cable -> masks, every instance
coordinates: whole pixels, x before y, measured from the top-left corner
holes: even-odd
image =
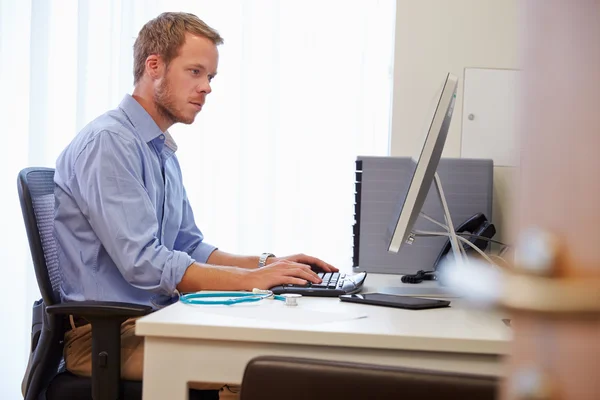
[[[428,271],[420,270],[415,274],[411,274],[403,275],[401,278],[401,282],[406,283],[416,284],[421,282],[424,280],[436,280],[437,278],[435,274],[435,271]]]
[[[437,225],[445,229],[449,232],[450,232],[450,228],[446,225],[438,221],[421,211],[420,214],[423,217],[436,225]],[[466,251],[465,251],[463,246],[458,246],[460,252],[462,257],[468,262],[467,257]],[[454,234],[458,235],[458,232]],[[449,233],[448,236],[450,236]]]
[[[460,235],[456,235],[456,238],[460,241],[470,246],[489,262],[491,264],[498,268],[501,268],[493,262],[485,253],[471,242],[465,238]],[[449,234],[445,232],[441,232],[419,231],[415,231],[414,234],[418,236],[449,236]],[[464,246],[459,246],[462,250],[464,252]],[[465,257],[465,261],[469,258]]]
[[[226,384],[221,388],[222,392],[223,390],[227,390],[231,393],[236,394],[240,393],[241,389],[241,386],[239,385],[230,385]]]
[[[508,261],[499,255],[490,254],[489,256],[493,258],[496,258],[502,261],[503,263],[508,264]]]
[[[503,246],[499,252],[498,256],[502,256],[511,246],[507,244],[487,237],[468,233],[457,233],[457,235],[465,238],[469,237],[470,238],[474,238],[487,241],[488,242],[497,244]]]
[[[477,235],[469,233],[462,233],[464,232],[458,233],[457,231],[456,235],[475,238],[485,240],[491,243],[499,244],[505,247],[499,252],[501,256],[509,247],[510,249],[510,245],[484,236]],[[436,220],[423,212],[419,212],[421,216],[431,222],[447,230],[449,229],[448,226]],[[431,236],[438,236],[437,234]]]
[[[476,238],[479,239],[504,246],[500,252],[500,256],[507,251],[511,246],[511,245],[502,242],[483,236],[473,234],[469,233],[456,233],[457,236]],[[446,234],[448,233],[440,232],[418,231],[414,231],[415,236],[428,237],[432,237],[448,235]]]
[[[506,245],[506,247],[502,249],[499,253],[499,256],[504,256],[504,255],[510,248],[510,246]]]
[[[469,233],[457,233],[457,235],[465,237],[468,237],[480,239],[506,247],[510,247],[511,246],[507,244],[487,237],[473,234]]]
[[[459,236],[456,236],[459,240],[473,248],[476,251],[483,257],[491,264],[495,266],[497,268],[501,268],[497,264],[493,262],[491,258],[486,255],[482,250],[473,243],[463,237]]]
[[[428,215],[422,212],[420,212],[420,215],[431,222],[447,230],[449,230],[448,226],[439,222]]]
[[[428,215],[422,212],[420,212],[421,216],[433,223],[445,229],[449,232],[450,228],[446,225],[439,222]],[[468,262],[468,258],[465,250],[463,246],[458,246],[459,250],[463,258],[466,262]],[[455,233],[455,235],[460,235],[459,233]],[[472,236],[476,236],[478,235],[474,235]]]

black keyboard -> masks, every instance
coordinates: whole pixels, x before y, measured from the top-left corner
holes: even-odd
[[[334,273],[326,272],[321,272],[317,274],[323,281],[318,284],[309,282],[305,285],[294,285],[290,284],[277,286],[270,289],[276,294],[296,293],[308,296],[335,297],[345,294],[352,294],[357,293],[361,290],[367,274],[363,272],[355,274]]]

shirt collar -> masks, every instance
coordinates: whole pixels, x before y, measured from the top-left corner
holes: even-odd
[[[171,135],[167,130],[165,133],[166,140],[165,141],[165,145],[169,148],[174,152],[177,151],[178,147],[175,141]]]
[[[147,143],[148,143],[158,138],[168,147],[174,152],[177,150],[177,145],[168,131],[163,133],[155,122],[145,109],[130,95],[126,94],[119,106],[119,107],[127,116],[134,126],[135,129],[142,139]]]
[[[160,135],[156,138],[151,141],[156,147],[159,153],[161,153],[164,158],[168,158],[172,156],[176,152],[178,148],[173,138],[167,130],[165,133]]]

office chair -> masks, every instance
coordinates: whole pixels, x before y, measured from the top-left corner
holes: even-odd
[[[115,302],[87,301],[61,303],[59,294],[60,278],[57,250],[53,229],[54,213],[54,169],[37,167],[21,170],[18,177],[18,192],[37,281],[42,298],[34,303],[30,357],[22,384],[22,389],[25,400],[52,399],[92,399],[96,400],[141,399],[142,386],[140,381],[120,380],[120,325],[128,318],[142,316],[152,311],[150,307],[141,305]],[[85,318],[92,325],[92,378],[75,376],[64,369],[63,350],[64,333],[69,326],[68,319],[69,314]],[[191,390],[189,399],[218,399],[218,391],[199,391]]]
[[[373,399],[424,400],[428,399],[443,400],[457,399],[466,400],[473,399],[480,400],[495,399],[499,382],[498,378],[476,376],[464,374],[439,372],[356,363],[276,356],[261,356],[251,360],[245,369],[241,389],[241,400],[275,400],[279,399],[294,400]]]

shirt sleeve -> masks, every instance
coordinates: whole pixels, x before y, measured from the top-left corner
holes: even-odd
[[[98,134],[85,148],[74,163],[71,187],[82,211],[86,216],[93,230],[126,281],[137,288],[159,293],[172,294],[188,267],[193,261],[189,254],[182,251],[170,250],[158,241],[158,223],[154,207],[145,188],[142,173],[144,166],[140,154],[142,150],[136,142],[122,137],[116,133],[104,131]]]
[[[200,263],[206,263],[209,257],[216,247],[203,241],[204,237],[202,233],[196,225],[192,209],[189,203],[189,201],[184,187],[182,221],[175,243],[175,248],[185,252],[191,256],[196,261]]]

